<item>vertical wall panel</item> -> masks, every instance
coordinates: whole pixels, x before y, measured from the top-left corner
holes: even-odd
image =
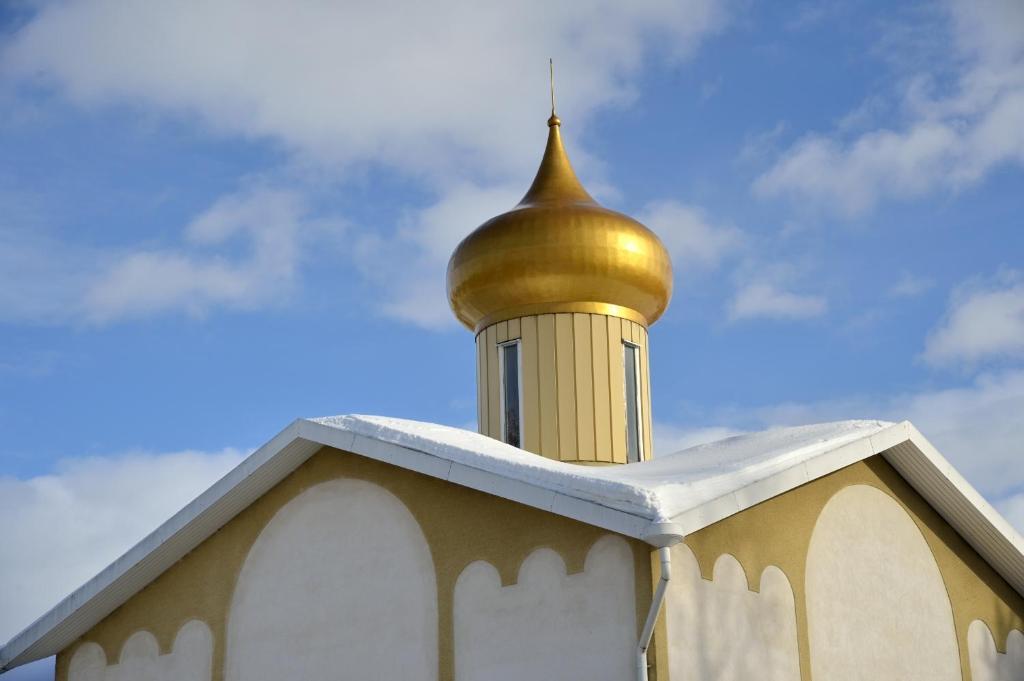
[[[541,454],[541,426],[538,351],[537,317],[526,317],[516,321],[515,335],[521,338],[523,389],[523,413],[524,449]]]
[[[594,405],[595,457],[598,462],[612,462],[611,437],[611,399],[609,387],[609,365],[608,324],[604,315],[590,315],[591,328],[594,386]]]
[[[544,314],[537,317],[538,363],[538,379],[540,414],[540,453],[555,460],[559,458],[557,380],[555,314]]]
[[[573,315],[569,313],[559,313],[555,316],[556,348],[559,433],[559,448],[560,458],[565,461],[578,459],[578,452],[576,432],[576,395],[573,326]]]
[[[593,364],[590,314],[576,312],[573,316],[573,326],[575,369],[577,449],[579,460],[595,461],[594,446],[594,409],[595,399],[593,383]]]
[[[489,434],[488,421],[488,388],[486,354],[486,333],[482,332],[476,336],[477,370],[478,416],[478,432],[485,434]]]
[[[625,324],[621,319],[608,316],[608,337],[609,351],[608,355],[612,450],[612,461],[618,463],[625,463],[627,459],[626,452],[625,413],[625,399],[622,328]]]
[[[477,335],[478,419],[481,432],[501,440],[501,387],[500,343],[519,339],[521,344],[522,448],[554,459],[601,463],[625,463],[627,457],[623,342],[630,342],[639,348],[638,386],[644,459],[652,456],[650,361],[647,328],[625,319],[589,313],[552,313],[518,318],[493,324]]]
[[[497,328],[495,324],[486,329],[485,351],[487,359],[488,395],[488,435],[497,439],[501,439],[500,426],[500,380],[497,347]]]
[[[642,344],[641,359],[641,367],[642,381],[641,395],[643,406],[643,421],[644,459],[653,459],[652,436],[652,429],[653,419],[651,411],[649,357],[649,337],[646,329],[638,327],[637,332],[639,340]]]

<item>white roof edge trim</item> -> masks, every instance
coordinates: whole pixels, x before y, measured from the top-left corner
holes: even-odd
[[[1024,540],[909,422],[882,425],[855,438],[838,439],[807,456],[788,459],[763,477],[749,476],[729,491],[668,518],[657,509],[665,509],[658,484],[629,483],[651,493],[633,500],[615,496],[602,505],[600,493],[618,494],[624,489],[597,468],[593,472],[595,486],[587,499],[586,490],[566,480],[544,483],[531,468],[535,459],[502,459],[504,452],[497,453],[501,465],[486,471],[489,444],[479,444],[480,460],[466,459],[465,450],[451,454],[440,441],[432,447],[423,444],[413,422],[389,421],[395,428],[410,427],[411,440],[401,440],[372,430],[386,420],[375,417],[342,417],[322,420],[297,419],[129,551],[0,648],[0,673],[59,652],[152,581],[324,446],[329,446],[552,512],[659,546],[667,545],[714,522],[873,455],[882,454],[907,481],[1018,592],[1024,594]]]

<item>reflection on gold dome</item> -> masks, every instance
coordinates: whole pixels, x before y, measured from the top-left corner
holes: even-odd
[[[447,274],[447,287],[450,304],[458,319],[475,332],[493,323],[522,316],[553,312],[591,312],[625,318],[649,326],[661,316],[669,302],[672,290],[672,267],[665,247],[654,233],[632,218],[600,206],[579,183],[562,145],[559,117],[552,115],[548,122],[549,135],[545,152],[534,182],[520,203],[512,210],[489,220],[464,239],[450,258]]]

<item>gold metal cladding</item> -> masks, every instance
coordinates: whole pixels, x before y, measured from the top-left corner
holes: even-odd
[[[496,312],[480,320],[474,329],[474,333],[478,334],[489,326],[500,322],[527,316],[554,313],[587,313],[604,315],[628,320],[648,328],[648,323],[644,317],[634,310],[611,304],[595,302],[562,302],[525,305]]]
[[[517,207],[484,223],[458,245],[448,265],[447,284],[449,302],[457,318],[469,328],[477,331],[491,323],[528,314],[569,311],[592,312],[622,317],[649,327],[661,316],[670,301],[672,290],[672,267],[667,251],[655,234],[632,218],[600,206],[580,184],[565,153],[560,134],[560,120],[552,114],[546,150],[533,184]]]

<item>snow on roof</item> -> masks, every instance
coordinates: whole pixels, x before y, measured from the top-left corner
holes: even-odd
[[[448,426],[380,416],[347,415],[312,419],[316,423],[357,433],[367,437],[427,453],[464,465],[619,510],[658,522],[669,522],[680,513],[855,440],[871,436],[894,424],[881,421],[846,421],[791,428],[782,428],[732,437],[713,443],[692,447],[667,456],[625,466],[580,466],[539,456],[481,434]]]
[[[621,466],[579,466],[543,458],[473,432],[439,425],[384,417],[350,415],[295,421],[128,552],[0,648],[0,672],[59,652],[138,592],[324,446],[360,455],[578,520],[659,546],[674,543],[689,534],[753,505],[876,454],[882,455],[1018,592],[1024,594],[1024,541],[909,422],[849,421],[780,429],[728,438],[649,461]]]

